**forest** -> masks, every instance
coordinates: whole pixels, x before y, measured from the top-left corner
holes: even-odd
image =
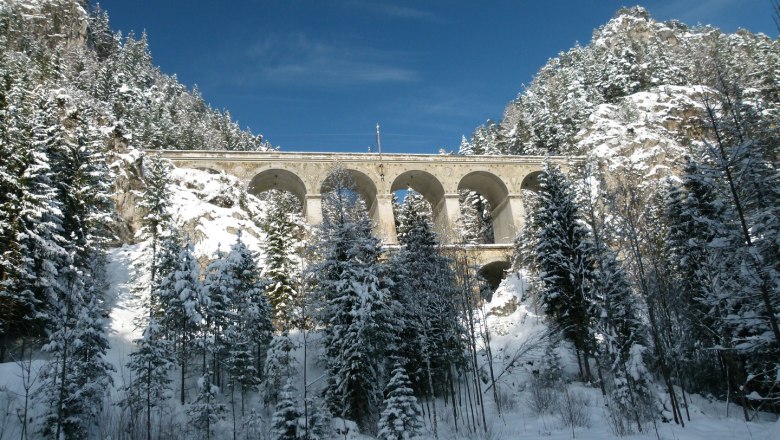
[[[623,8],[589,42],[553,57],[506,108],[501,121],[488,121],[462,140],[458,154],[582,156],[586,159],[567,173],[547,162],[537,191],[525,192],[525,228],[518,234],[507,280],[494,292],[467,257],[464,246],[492,243],[491,207],[479,192],[462,192],[458,245],[445,247],[433,229],[431,204],[412,190],[395,202],[399,249],[389,253],[373,234],[368,209],[346,169],[333,168],[323,203],[323,225],[305,225],[297,198],[274,190],[254,197],[228,176],[198,172],[187,178],[153,151],[163,149],[274,150],[266,139],[236,125],[228,111],[211,108],[200,95],[154,67],[146,37],[112,32],[107,11],[75,1],[6,2],[0,12],[0,377],[0,404],[0,438],[165,438],[302,439],[348,438],[503,438],[495,426],[520,421],[519,408],[545,424],[535,435],[551,435],[544,418],[556,416],[571,435],[590,432],[589,405],[603,409],[603,432],[616,436],[661,436],[659,425],[696,425],[698,401],[719,402],[736,409],[746,425],[775,421],[780,410],[780,119],[780,42],[743,30],[730,35],[711,27],[654,21],[643,7]],[[131,301],[133,331],[127,346],[116,346],[120,288]],[[205,238],[230,224],[230,239],[205,250]],[[210,205],[212,214],[197,216],[188,196]],[[505,311],[492,307],[493,296],[514,294]],[[522,333],[523,339],[501,346],[496,342]],[[108,355],[127,348],[120,363]],[[220,224],[205,228],[203,216]]]

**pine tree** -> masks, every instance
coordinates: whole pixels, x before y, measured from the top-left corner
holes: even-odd
[[[264,386],[264,401],[275,404],[278,402],[279,392],[287,381],[294,379],[298,373],[297,365],[297,361],[294,356],[294,352],[297,348],[296,344],[292,339],[287,331],[284,331],[279,335],[274,336],[267,354],[267,359],[265,363]]]
[[[461,238],[465,244],[489,244],[494,242],[494,237],[490,205],[487,199],[479,193],[469,190],[459,190],[461,213],[459,220],[459,226]]]
[[[148,312],[142,323],[144,329],[142,337],[134,341],[138,349],[131,354],[127,366],[134,374],[133,382],[125,388],[127,396],[124,404],[135,413],[144,413],[147,439],[152,440],[152,412],[154,408],[160,408],[171,392],[169,373],[174,364],[172,341],[167,339],[160,322],[165,309],[160,297],[161,278],[172,275],[168,256],[162,256],[168,250],[163,248],[163,239],[177,240],[176,234],[169,232],[175,228],[171,223],[169,180],[166,166],[158,153],[152,161],[146,176],[146,188],[140,206],[146,213],[142,221],[141,236],[145,238],[147,248],[143,258],[149,264],[140,263],[136,267],[139,271],[138,277],[149,281],[138,287],[142,290]],[[166,267],[161,266],[164,261]]]
[[[97,423],[108,387],[112,385],[110,373],[114,368],[104,359],[108,346],[101,308],[94,289],[87,287],[76,277],[68,274],[58,300],[51,300],[52,320],[48,343],[42,349],[52,354],[42,372],[43,382],[35,397],[45,406],[44,415],[41,421],[41,434],[48,438],[84,438]]]
[[[385,389],[384,408],[382,412],[378,427],[378,438],[385,440],[407,440],[415,437],[422,429],[421,412],[411,387],[411,383],[405,369],[400,364],[396,364],[390,380]]]
[[[601,309],[596,327],[602,336],[600,351],[608,369],[613,378],[612,399],[618,405],[617,412],[626,415],[630,414],[640,431],[644,421],[655,416],[655,395],[652,383],[648,381],[646,360],[644,354],[647,344],[645,336],[647,330],[643,325],[626,273],[620,266],[610,249],[602,249],[597,256],[595,282],[596,300]]]
[[[540,176],[541,191],[537,208],[532,219],[534,231],[536,262],[541,283],[539,299],[547,314],[559,327],[564,336],[573,343],[578,353],[583,355],[584,361],[579,361],[580,372],[586,379],[590,378],[589,356],[595,353],[592,327],[593,305],[593,253],[588,231],[583,224],[571,185],[557,167],[546,163],[544,174]]]
[[[459,148],[458,154],[463,155],[471,155],[475,154],[473,147],[473,146],[468,140],[465,136],[462,136],[461,141]]]
[[[162,237],[170,227],[171,218],[170,209],[170,182],[167,165],[158,152],[151,160],[145,160],[143,164],[147,166],[144,180],[146,185],[139,207],[145,212],[142,222],[141,235],[148,241],[149,251],[149,280],[153,286],[157,281],[157,264],[159,243]]]
[[[183,247],[180,247],[171,273],[161,281],[159,292],[161,303],[166,305],[166,309],[161,324],[173,342],[180,371],[180,402],[184,405],[186,397],[186,386],[185,381],[189,361],[193,353],[193,343],[196,339],[198,328],[204,321],[204,317],[201,313],[202,288],[199,277],[199,266],[193,254],[192,244],[188,240]]]
[[[328,378],[325,389],[326,399],[332,412],[342,417],[355,420],[364,431],[370,432],[376,429],[380,392],[377,384],[381,381],[383,349],[394,331],[389,325],[389,311],[392,305],[387,288],[388,280],[379,261],[381,250],[379,240],[371,236],[371,227],[366,210],[354,190],[347,171],[336,169],[328,179],[332,189],[323,199],[324,220],[317,247],[323,261],[312,269],[316,282],[315,296],[324,304],[321,314]]]
[[[561,360],[557,350],[559,343],[558,339],[552,338],[546,344],[542,359],[542,371],[540,371],[539,379],[543,386],[555,388],[561,386],[563,379],[563,372],[561,364]]]
[[[238,320],[233,303],[237,296],[235,289],[236,281],[230,278],[230,274],[226,272],[225,254],[218,248],[214,258],[205,269],[205,278],[203,282],[203,294],[206,319],[202,330],[203,338],[203,364],[210,362],[210,368],[214,375],[212,379],[215,383],[221,384],[223,360],[230,348],[225,338],[228,328]],[[206,358],[210,356],[210,361]]]
[[[154,408],[161,409],[166,400],[170,398],[172,394],[170,372],[174,365],[173,350],[172,344],[167,340],[159,323],[155,317],[151,317],[143,333],[142,337],[134,341],[137,349],[129,355],[130,359],[127,366],[134,373],[133,380],[125,389],[127,397],[123,403],[135,414],[143,413],[145,417],[146,436],[148,440],[152,439],[152,412]]]
[[[118,48],[117,42],[109,24],[109,17],[107,11],[101,9],[98,3],[91,13],[89,18],[88,37],[88,43],[95,52],[98,60],[104,60],[114,53]]]
[[[269,343],[272,339],[273,329],[271,318],[271,307],[265,295],[266,282],[261,276],[257,255],[247,247],[241,239],[241,232],[225,258],[227,277],[235,283],[233,288],[237,295],[233,303],[237,317],[236,326],[234,334],[239,336],[241,344],[247,343],[254,363],[254,370],[258,375],[264,371],[264,364]],[[255,385],[261,377],[257,377],[255,380],[245,383],[244,387]],[[233,361],[227,360],[228,366]],[[247,374],[241,375],[248,378]],[[234,343],[228,340],[228,344]]]
[[[296,279],[300,268],[299,258],[296,254],[302,246],[301,242],[302,228],[299,217],[294,213],[295,204],[286,195],[279,194],[271,199],[271,207],[261,227],[268,236],[263,243],[263,249],[266,264],[264,274],[268,279],[269,283],[266,289],[266,293],[272,308],[272,316],[276,329],[283,332],[291,330],[296,322],[296,311],[299,307],[301,299],[297,287],[298,283]]]
[[[696,347],[730,346],[732,338],[719,327],[718,321],[724,319],[726,311],[712,299],[722,296],[724,286],[717,279],[723,279],[719,273],[736,262],[732,255],[723,255],[709,245],[717,236],[723,236],[727,228],[727,216],[715,190],[716,186],[711,177],[706,175],[697,162],[687,157],[681,182],[668,182],[665,193],[667,227],[665,243],[673,272],[679,287],[675,308],[682,318],[677,324],[681,338],[678,342],[679,348],[678,356],[684,363],[691,385],[698,389],[706,389],[713,385],[719,389],[723,381],[717,364],[721,363],[716,352],[712,350],[700,350]],[[727,272],[733,272],[733,265]]]
[[[428,223],[432,223],[432,212],[430,204],[423,195],[410,188],[409,188],[404,199],[402,204],[397,204],[397,212],[393,211],[397,222],[396,229],[399,242],[404,242],[405,238],[411,231],[417,227],[414,220],[420,216],[424,216]]]
[[[298,432],[299,426],[299,419],[302,415],[295,397],[296,390],[291,379],[287,379],[285,384],[281,391],[279,400],[276,405],[272,420],[272,430],[275,440],[294,440],[301,438]]]
[[[444,380],[453,365],[457,364],[463,350],[460,340],[463,330],[460,326],[455,303],[455,277],[449,259],[442,255],[438,239],[433,231],[428,205],[420,203],[423,199],[418,193],[409,192],[402,206],[399,234],[400,250],[391,256],[389,263],[393,278],[392,294],[401,306],[398,316],[401,322],[395,325],[401,327],[395,355],[405,360],[404,367],[410,372],[415,390],[430,398],[447,388]]]
[[[106,387],[111,384],[110,371],[112,367],[103,359],[108,345],[102,307],[104,294],[102,252],[110,210],[108,190],[111,177],[107,170],[96,130],[78,118],[89,118],[89,112],[76,110],[72,117],[76,119],[76,128],[69,133],[62,122],[54,125],[52,129],[61,133],[49,152],[56,189],[56,199],[61,207],[60,222],[63,254],[53,262],[57,271],[57,281],[48,295],[48,341],[44,348],[52,354],[45,370],[46,383],[39,389],[38,397],[47,408],[40,431],[46,436],[73,438],[83,437],[95,421],[102,407]]]
[[[50,108],[50,102],[43,97],[38,97],[38,103],[33,110],[25,91],[12,88],[7,99],[10,108],[5,111],[0,152],[5,159],[0,164],[0,241],[0,329],[0,361],[4,358],[6,347],[12,338],[41,335],[45,324],[47,298],[56,282],[56,266],[51,262],[62,257],[61,211],[48,154],[60,146],[62,131]]]
[[[225,405],[219,402],[219,388],[211,382],[210,378],[212,374],[210,371],[206,371],[198,380],[198,395],[195,401],[188,406],[187,413],[190,418],[191,423],[202,438],[210,439],[212,437],[215,424],[224,418],[227,409]]]

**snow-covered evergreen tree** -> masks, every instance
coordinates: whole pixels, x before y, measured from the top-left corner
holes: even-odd
[[[56,260],[63,255],[61,231],[61,207],[57,198],[49,156],[62,142],[61,125],[52,113],[50,100],[12,86],[5,101],[9,106],[2,110],[5,123],[0,126],[3,140],[0,144],[0,154],[4,158],[0,165],[0,272],[0,361],[4,358],[7,345],[13,338],[42,335],[45,323],[47,298],[56,283]],[[37,101],[37,106],[30,102],[34,97]]]
[[[159,290],[160,301],[167,306],[161,323],[176,348],[176,355],[180,373],[180,402],[184,405],[186,398],[186,384],[187,368],[194,351],[194,346],[199,328],[203,323],[205,318],[202,314],[202,286],[200,280],[200,272],[198,263],[193,254],[193,245],[187,240],[176,256],[175,265],[172,271],[161,282]]]
[[[614,402],[618,405],[618,413],[631,416],[625,418],[633,420],[641,432],[643,424],[647,419],[655,416],[655,394],[654,387],[646,374],[648,370],[645,353],[647,346],[646,329],[642,322],[637,303],[628,281],[627,275],[609,249],[603,249],[596,257],[595,287],[597,305],[600,309],[598,322],[595,327],[602,337],[599,349],[607,368],[613,379],[613,386],[610,391]]]
[[[541,362],[541,368],[539,374],[539,380],[541,381],[541,385],[553,388],[561,386],[564,379],[560,356],[557,351],[560,341],[553,337],[547,341]]]
[[[170,227],[171,218],[170,209],[170,180],[166,163],[159,153],[152,158],[144,161],[147,166],[144,180],[146,185],[139,207],[145,212],[142,222],[141,235],[148,242],[149,280],[152,286],[157,282],[157,264],[159,243],[162,236],[166,234]]]
[[[56,190],[55,197],[60,207],[61,248],[65,251],[49,264],[54,265],[57,275],[56,282],[49,291],[47,325],[48,341],[44,348],[51,356],[44,370],[45,383],[38,391],[37,399],[47,408],[41,423],[41,434],[53,437],[79,438],[86,435],[102,408],[106,390],[112,381],[109,373],[113,367],[104,360],[108,344],[103,314],[104,286],[102,282],[104,269],[101,255],[110,209],[108,191],[110,179],[95,128],[85,124],[77,125],[75,130],[68,132],[64,122],[53,117],[51,131],[55,132],[49,153]],[[77,120],[90,112],[86,109],[78,110],[79,103],[73,102],[75,114],[68,116]],[[60,101],[72,102],[70,96],[60,95]]]
[[[731,277],[721,278],[721,272],[733,273],[736,262],[732,255],[724,255],[709,245],[711,241],[727,232],[727,216],[716,190],[717,186],[696,161],[687,157],[681,182],[668,182],[665,195],[667,224],[665,243],[675,279],[679,286],[675,308],[683,317],[677,324],[682,337],[677,341],[679,358],[684,361],[683,367],[689,371],[692,386],[703,389],[719,388],[723,379],[717,366],[720,361],[716,352],[698,350],[696,346],[731,346],[731,339],[727,333],[712,330],[718,328],[717,322],[725,317],[725,310],[706,299],[721,297],[724,288],[731,290],[733,281],[727,282]]]
[[[544,174],[540,176],[541,191],[538,204],[532,218],[534,232],[536,265],[541,283],[539,299],[546,313],[559,327],[564,336],[571,341],[583,358],[580,362],[580,374],[590,379],[589,357],[594,354],[594,345],[592,319],[594,312],[593,272],[594,266],[592,245],[589,238],[589,232],[582,221],[571,184],[557,167],[546,162]]]
[[[187,411],[192,425],[201,438],[211,439],[216,423],[223,419],[227,409],[225,405],[219,402],[219,388],[211,382],[211,371],[206,371],[198,380],[198,394],[196,400],[188,406]]]
[[[474,148],[473,146],[465,136],[461,136],[461,142],[459,147],[458,154],[463,155],[470,155],[477,154],[474,152]]]
[[[389,261],[394,283],[391,291],[401,306],[398,316],[401,330],[397,342],[395,355],[405,360],[404,366],[409,372],[416,390],[421,394],[430,397],[436,395],[444,388],[446,373],[459,359],[463,352],[460,340],[463,333],[457,313],[455,302],[455,276],[448,258],[442,255],[438,239],[434,233],[428,206],[421,203],[424,199],[418,194],[410,192],[402,205],[399,235],[400,250],[391,256]]]
[[[296,390],[291,379],[287,379],[280,393],[280,397],[273,413],[272,424],[273,440],[295,440],[301,438],[299,434],[299,420],[302,414],[295,397]]]
[[[280,334],[274,336],[268,351],[265,365],[264,384],[263,388],[264,394],[264,400],[274,404],[278,402],[279,392],[288,380],[294,380],[298,373],[297,361],[294,356],[294,352],[297,348],[295,341],[290,337],[289,332],[284,331]]]
[[[417,227],[414,220],[416,217],[421,215],[426,217],[426,221],[430,223],[432,218],[432,212],[430,204],[423,195],[414,190],[409,188],[402,203],[398,205],[397,210],[394,214],[397,222],[396,229],[399,242],[403,242],[410,231]]]
[[[135,414],[143,414],[147,440],[152,439],[152,410],[161,409],[167,399],[171,397],[172,393],[170,373],[174,365],[173,348],[169,340],[165,338],[163,331],[156,317],[151,317],[148,322],[141,338],[135,340],[136,350],[129,355],[130,359],[127,366],[133,373],[133,381],[125,388],[126,399],[123,403]]]
[[[378,438],[385,440],[407,440],[415,438],[422,429],[421,411],[411,386],[409,378],[403,366],[396,364],[392,372],[390,380],[385,388],[385,396],[383,408],[378,427]]]
[[[461,238],[465,244],[490,244],[494,242],[494,235],[492,222],[492,218],[490,212],[491,208],[487,199],[476,191],[466,190],[459,191],[460,199],[460,215],[458,227]]]
[[[302,247],[302,235],[303,229],[300,218],[296,212],[297,199],[291,200],[295,196],[285,193],[274,195],[270,201],[272,205],[262,225],[264,232],[268,235],[263,243],[263,251],[265,255],[264,276],[268,278],[269,283],[266,289],[266,294],[272,308],[272,318],[277,329],[282,332],[291,330],[296,323],[300,324],[296,316],[300,307],[301,298],[298,289],[298,278],[301,268],[300,256],[296,255]]]
[[[138,270],[137,279],[145,280],[139,287],[147,312],[142,324],[144,328],[142,337],[134,341],[137,348],[131,355],[127,366],[133,373],[133,381],[125,388],[126,398],[124,404],[134,413],[143,413],[147,439],[152,440],[152,413],[154,408],[160,408],[171,395],[170,378],[170,371],[174,365],[173,346],[161,326],[160,320],[165,309],[159,296],[161,279],[172,274],[168,255],[164,255],[168,249],[163,249],[165,239],[177,241],[178,236],[171,232],[175,227],[171,224],[169,179],[166,166],[159,154],[151,160],[145,181],[146,187],[140,206],[146,213],[142,221],[141,236],[146,239],[147,250],[143,255],[142,261],[135,264]]]
[[[268,344],[272,341],[273,325],[271,319],[271,307],[265,294],[267,282],[262,278],[257,255],[246,246],[239,233],[235,242],[231,247],[225,258],[225,269],[228,279],[232,280],[236,294],[233,307],[237,317],[235,329],[230,333],[236,337],[236,341],[226,341],[228,345],[239,344],[235,347],[244,347],[248,348],[254,363],[254,372],[263,373]],[[245,387],[253,386],[261,376],[251,381],[245,371],[240,375],[248,381],[241,386]],[[225,361],[234,371],[237,366],[232,358]],[[239,361],[240,365],[245,362]]]
[[[79,277],[71,274],[65,278],[58,300],[51,299],[51,325],[48,342],[43,348],[51,355],[42,373],[43,382],[35,397],[45,409],[40,424],[40,432],[44,437],[58,439],[62,438],[71,439],[86,438],[97,423],[108,389],[112,384],[110,373],[114,368],[104,359],[108,346],[102,308],[95,289],[84,285]]]
[[[379,260],[381,249],[379,240],[371,236],[371,225],[366,211],[356,194],[348,172],[337,168],[329,177],[331,191],[324,196],[323,210],[326,215],[319,235],[318,250],[322,260],[312,271],[316,281],[315,295],[323,306],[321,314],[328,377],[325,389],[326,398],[333,414],[356,421],[362,430],[369,433],[376,429],[380,396],[379,384],[382,379],[382,360],[384,351],[395,329],[391,328],[388,321],[392,304],[387,288],[389,281]]]

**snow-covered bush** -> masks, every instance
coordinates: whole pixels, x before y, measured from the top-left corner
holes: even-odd
[[[546,381],[536,378],[531,380],[529,388],[529,395],[526,402],[527,405],[533,414],[537,415],[548,414],[558,405],[560,391],[550,386]]]
[[[591,418],[590,409],[591,399],[584,393],[577,391],[571,391],[565,387],[560,396],[556,410],[558,416],[563,425],[570,428],[583,427],[590,427],[591,423]]]

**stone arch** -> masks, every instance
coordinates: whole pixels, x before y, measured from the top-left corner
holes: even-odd
[[[288,191],[297,197],[301,203],[301,206],[306,207],[306,198],[307,192],[305,184],[299,176],[289,170],[281,169],[267,169],[256,174],[250,181],[248,187],[248,193],[256,195],[262,192],[275,189],[279,190]]]
[[[398,175],[393,181],[390,188],[391,193],[403,189],[410,188],[421,194],[430,203],[433,217],[433,221],[437,232],[442,235],[449,231],[448,218],[444,201],[445,197],[445,192],[444,187],[438,178],[432,174],[421,170],[409,170]]]
[[[540,170],[539,171],[535,171],[528,174],[524,177],[521,186],[521,190],[528,190],[538,192],[541,190],[539,178],[545,172]]]
[[[509,193],[506,185],[501,178],[492,173],[485,171],[475,171],[467,174],[461,179],[458,185],[458,190],[465,190],[463,189],[473,190],[478,192],[487,198],[493,209],[500,205],[505,200]]]
[[[460,181],[458,185],[458,190],[472,190],[478,192],[487,199],[490,204],[491,210],[491,215],[493,219],[494,241],[496,244],[503,243],[513,243],[516,233],[515,218],[509,198],[510,194],[504,181],[494,174],[486,171],[474,171],[465,175]]]
[[[374,233],[378,235],[385,243],[396,243],[396,236],[392,213],[392,205],[390,199],[391,195],[379,195],[376,184],[370,176],[361,171],[354,169],[345,169],[351,176],[355,184],[357,193],[365,203],[370,217],[373,223]],[[322,183],[320,189],[320,194],[324,194],[330,190],[330,184],[328,177]]]
[[[345,169],[350,175],[354,182],[359,195],[366,204],[367,209],[371,212],[373,204],[375,205],[377,194],[377,188],[373,180],[368,175],[361,171],[353,169]],[[324,194],[333,188],[328,176],[322,182],[319,193]]]
[[[488,263],[482,266],[479,270],[479,275],[484,278],[491,291],[491,295],[498,287],[503,279],[506,277],[507,271],[511,266],[509,262],[505,260],[501,260]]]

